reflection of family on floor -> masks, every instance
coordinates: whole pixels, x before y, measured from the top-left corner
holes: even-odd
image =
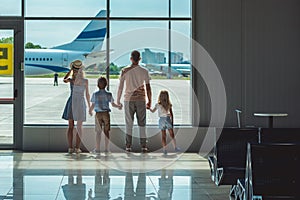
[[[67,170],[67,183],[62,186],[63,193],[66,200],[107,200],[111,199],[116,200],[122,200],[122,197],[111,197],[110,193],[111,185],[110,187],[111,181],[110,175],[108,169],[99,169],[95,171],[94,182],[93,188],[90,188],[88,192],[88,198],[86,198],[86,183],[83,183],[83,178],[81,170]],[[142,172],[138,173],[126,172],[125,178],[124,189],[124,200],[146,200],[144,199],[152,200],[171,200],[173,191],[173,171],[164,169],[161,171],[161,175],[158,181],[159,182],[157,195],[153,192],[147,194],[147,182],[147,178],[146,173]],[[138,182],[134,183],[134,178],[137,174],[137,181]],[[133,186],[136,185],[136,187]]]
[[[170,200],[172,199],[173,187],[173,171],[171,170],[167,170],[163,169],[161,172],[161,176],[159,179],[159,188],[157,198],[155,194],[155,193],[146,194],[146,174],[144,173],[139,173],[138,175],[138,179],[136,185],[136,189],[134,189],[133,177],[133,173],[129,172],[126,173],[125,185],[124,200],[139,200],[152,199],[157,200],[155,199],[164,200]]]
[[[97,170],[96,173],[94,181],[94,198],[93,195],[93,189],[90,189],[88,193],[88,200],[109,200],[110,198],[109,191],[110,193],[110,185],[109,170],[105,169],[103,170]]]
[[[85,200],[86,194],[86,184],[82,182],[82,175],[81,170],[77,170],[75,174],[72,170],[68,170],[68,175],[67,173],[68,179],[68,180],[67,184],[63,185],[62,188],[64,196],[66,200]],[[76,179],[75,181],[75,177],[76,175]]]
[[[146,125],[146,108],[153,112],[158,111],[159,121],[159,127],[162,133],[162,139],[163,153],[167,155],[166,144],[166,130],[169,131],[174,149],[177,152],[181,150],[176,146],[176,142],[173,127],[174,117],[173,119],[172,105],[167,90],[162,90],[159,95],[158,101],[152,109],[151,107],[152,99],[152,95],[150,83],[150,76],[147,69],[139,65],[140,58],[140,52],[134,50],[131,54],[131,64],[123,68],[120,75],[116,103],[114,101],[113,95],[106,90],[107,82],[106,78],[102,77],[98,78],[98,91],[94,92],[91,99],[90,98],[88,87],[88,79],[84,78],[83,65],[80,60],[76,60],[71,63],[71,68],[64,78],[64,83],[70,83],[71,93],[64,110],[62,118],[68,121],[69,126],[67,131],[68,147],[68,153],[82,153],[80,148],[82,133],[82,124],[86,119],[86,101],[88,106],[90,116],[95,112],[96,145],[93,153],[100,154],[100,146],[101,132],[103,131],[105,135],[105,153],[109,153],[110,109],[109,104],[120,109],[124,107],[120,101],[124,89],[124,104],[126,131],[126,146],[125,151],[132,152],[132,136],[134,117],[136,114],[137,123],[139,128],[141,151],[143,153],[150,152],[147,146]],[[76,142],[74,150],[73,148],[73,133],[75,120],[77,122],[76,127]]]

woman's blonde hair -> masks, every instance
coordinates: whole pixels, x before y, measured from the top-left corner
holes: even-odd
[[[158,104],[162,105],[163,108],[167,111],[172,107],[171,100],[170,102],[169,94],[167,90],[161,90],[158,98]]]
[[[78,74],[82,75],[82,78],[85,77],[85,74],[83,70],[83,64],[81,60],[74,60],[74,61],[70,63],[70,67],[72,70],[72,79],[74,79],[75,80]],[[77,72],[75,76],[74,71],[76,71]]]

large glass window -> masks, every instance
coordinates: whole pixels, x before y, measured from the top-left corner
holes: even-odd
[[[89,52],[83,49],[85,44],[77,44],[73,41],[83,33],[85,28],[90,22],[90,20],[26,20],[26,34],[25,39],[26,43],[25,50],[25,109],[25,124],[62,124],[66,122],[61,118],[65,103],[70,94],[69,84],[63,83],[62,79],[69,67],[69,63],[76,59],[80,59],[85,61],[86,69],[86,74],[89,80],[90,91],[92,92],[96,89],[96,85],[98,73],[94,75],[94,59],[85,57]],[[104,56],[101,61],[99,56],[96,62],[103,67],[96,70],[98,71],[104,68],[105,64]],[[71,48],[75,50],[66,50],[61,46],[69,43],[72,43]],[[58,74],[58,86],[54,85],[54,76],[56,70]],[[99,41],[99,52],[100,50],[105,53],[105,45],[103,48],[103,42]],[[105,25],[107,21],[101,20],[96,20],[99,25]],[[88,123],[92,123],[94,122],[93,118],[88,118]]]
[[[110,0],[111,8],[111,16],[114,17],[168,17],[168,8],[169,10],[168,0],[138,0]]]
[[[28,17],[38,17],[36,18],[43,17],[93,17],[98,13],[99,9],[106,8],[106,0],[75,0],[77,1],[71,0],[42,0],[44,1],[38,0],[25,0],[25,16]]]
[[[84,60],[86,76],[89,81],[90,96],[97,88],[97,78],[101,75],[109,77],[109,88],[116,100],[119,73],[122,68],[130,64],[130,52],[135,49],[140,51],[142,56],[141,65],[147,68],[150,72],[153,97],[153,106],[156,102],[160,90],[165,89],[169,90],[174,111],[175,125],[191,125],[191,88],[190,84],[191,74],[190,56],[191,16],[190,0],[185,1],[173,0],[154,1],[146,0],[112,0],[68,1],[60,2],[53,0],[49,1],[27,0],[25,4],[25,115],[25,124],[68,124],[61,118],[64,106],[70,94],[70,86],[62,81],[71,61],[78,59]],[[124,111],[112,108],[111,117],[112,124],[124,124]],[[147,112],[147,124],[157,124],[157,113]],[[54,86],[54,72],[58,72],[58,86]],[[87,124],[94,124],[94,117],[87,116]]]
[[[174,17],[191,17],[191,1],[189,0],[183,2],[183,0],[171,0],[171,16]]]
[[[13,144],[13,133],[14,121],[13,112],[14,106],[12,103],[10,104],[3,103],[6,101],[13,101],[14,95],[15,97],[14,90],[14,72],[13,68],[14,58],[13,54],[14,40],[14,31],[7,29],[0,29],[0,101],[4,102],[0,104],[0,145],[9,145]]]
[[[21,4],[22,0],[0,0],[1,9],[0,10],[0,17],[3,16],[21,16]]]

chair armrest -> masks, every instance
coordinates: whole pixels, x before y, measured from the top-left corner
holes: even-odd
[[[215,181],[216,173],[216,161],[214,157],[215,156],[210,156],[208,157],[209,167],[210,165],[211,178],[213,182]]]
[[[238,179],[237,182],[236,189],[235,187],[235,192],[234,192],[236,197],[238,197],[238,199],[242,200],[246,200],[245,191],[245,180],[243,179]]]

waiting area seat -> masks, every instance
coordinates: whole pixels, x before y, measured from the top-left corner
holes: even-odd
[[[233,195],[234,189],[238,178],[243,178],[245,175],[246,158],[247,146],[248,142],[254,143],[258,141],[258,129],[256,128],[247,129],[241,128],[224,128],[222,129],[216,129],[216,133],[221,132],[220,137],[216,136],[219,134],[216,134],[214,150],[212,155],[208,158],[211,170],[211,176],[216,185],[233,185],[229,194]]]
[[[284,144],[299,144],[300,142],[300,128],[259,128],[259,143],[262,144],[272,144],[277,143]],[[238,179],[237,184],[235,188],[235,192],[234,192],[237,197],[237,199],[244,199],[245,191],[244,186],[245,188],[245,180],[241,178],[242,179]]]
[[[260,132],[259,137],[259,143],[296,143],[300,144],[300,128],[261,128],[259,132]]]
[[[300,175],[299,171],[300,167],[300,144],[274,144],[253,144],[249,143],[247,149],[247,157],[245,179],[239,179],[238,182],[237,190],[239,190],[239,199],[248,200],[288,199],[300,199],[300,192],[299,187],[300,179]]]
[[[249,163],[247,146],[249,142],[252,145],[278,145],[276,146],[300,145],[300,128],[252,128],[248,129],[244,128],[225,128],[223,129],[216,129],[215,145],[211,155],[208,158],[211,170],[211,177],[216,185],[232,185],[230,195],[235,196],[235,199],[249,199],[246,195],[246,182],[249,181],[247,173],[246,166],[246,159]],[[285,170],[282,161],[278,160],[279,163],[277,165],[275,160],[272,167],[272,164],[263,170],[269,170],[281,168]],[[294,199],[293,196],[277,196],[273,197],[267,197],[263,198],[288,199]],[[253,199],[260,199],[260,196],[254,196]],[[277,151],[281,151],[275,149],[273,153],[277,154]],[[297,174],[297,170],[292,173]],[[289,163],[287,160],[285,163]],[[218,133],[220,133],[218,138]]]

